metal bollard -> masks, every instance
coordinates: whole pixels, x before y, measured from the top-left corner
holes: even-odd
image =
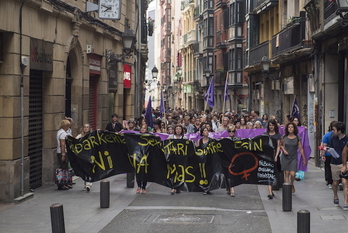
[[[307,210],[302,210],[304,209],[297,211],[297,233],[310,233],[310,212]]]
[[[125,187],[130,188],[134,188],[134,173],[127,173],[127,186]]]
[[[100,183],[100,208],[109,208],[110,204],[110,182],[107,180],[102,180]]]
[[[64,212],[63,214],[63,205],[57,203],[50,206],[51,223],[52,229],[52,233],[65,233]]]
[[[291,211],[292,209],[292,184],[288,183],[283,183],[282,192],[282,203],[283,211]]]

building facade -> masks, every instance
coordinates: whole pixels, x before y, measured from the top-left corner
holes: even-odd
[[[60,122],[66,115],[74,120],[72,127],[73,136],[77,135],[84,123],[89,122],[94,129],[103,129],[110,118],[110,114],[114,112],[119,113],[120,119],[128,119],[134,115],[138,108],[134,105],[136,96],[134,87],[136,82],[135,74],[141,74],[145,69],[140,59],[139,64],[135,64],[134,56],[124,56],[123,45],[123,34],[128,29],[134,32],[137,25],[136,14],[142,15],[133,0],[127,1],[121,0],[120,20],[99,19],[97,12],[86,12],[86,1],[78,0],[68,0],[64,1],[52,0],[34,0],[26,1],[0,0],[0,7],[1,20],[0,25],[0,74],[1,122],[0,145],[2,149],[0,156],[0,200],[9,201],[38,187],[44,183],[52,183],[54,179],[54,171],[57,166],[55,151],[57,144],[56,133],[60,126]],[[147,54],[138,46],[133,48],[142,59],[146,59]],[[148,6],[142,5],[143,9]]]

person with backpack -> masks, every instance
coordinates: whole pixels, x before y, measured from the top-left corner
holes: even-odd
[[[280,147],[282,151],[280,158],[281,163],[281,167],[284,172],[284,183],[291,183],[292,187],[292,193],[296,192],[295,191],[294,183],[295,175],[298,169],[298,158],[297,151],[299,150],[301,155],[303,164],[306,165],[307,163],[302,145],[301,139],[298,135],[297,137],[298,131],[297,125],[291,122],[286,125],[285,130],[285,134],[282,139]]]

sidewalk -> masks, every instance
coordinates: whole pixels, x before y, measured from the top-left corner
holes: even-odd
[[[110,177],[110,208],[100,209],[99,181],[94,183],[91,192],[83,191],[83,179],[77,179],[73,189],[68,191],[58,191],[54,185],[43,186],[37,189],[33,198],[19,204],[0,204],[0,233],[18,233],[27,232],[44,233],[51,232],[50,206],[56,202],[64,205],[65,228],[67,233],[125,232],[164,232],[169,230],[173,232],[192,232],[196,231],[203,232],[255,232],[292,233],[297,232],[297,211],[304,209],[310,211],[311,232],[331,232],[332,230],[344,232],[348,230],[348,211],[343,211],[341,207],[334,207],[332,190],[326,187],[324,179],[324,172],[318,168],[310,161],[309,170],[305,175],[305,181],[295,182],[296,192],[292,196],[292,211],[286,213],[282,209],[282,190],[274,191],[276,197],[272,200],[268,200],[266,186],[244,185],[236,187],[236,197],[232,198],[226,195],[224,190],[214,190],[212,195],[205,196],[200,193],[182,193],[178,195],[170,196],[168,188],[155,184],[149,185],[147,194],[135,195],[135,189],[126,189],[126,175],[121,175]],[[340,205],[343,206],[343,192],[339,190]],[[180,221],[190,221],[178,224],[172,219],[180,219]],[[197,223],[197,216],[201,217],[202,223]]]
[[[308,172],[305,173],[305,179],[302,181],[295,181],[296,192],[292,196],[292,212],[284,212],[282,209],[282,188],[278,191],[274,191],[276,198],[272,200],[267,200],[267,191],[265,187],[259,186],[259,191],[272,228],[272,233],[292,233],[297,232],[297,212],[302,209],[310,211],[310,223],[311,232],[316,232],[320,233],[329,232],[346,232],[348,229],[348,211],[343,211],[343,191],[339,191],[338,195],[340,200],[340,207],[335,207],[333,203],[333,191],[327,187],[324,177],[324,171],[320,168],[314,167],[314,161],[310,159],[308,167]]]

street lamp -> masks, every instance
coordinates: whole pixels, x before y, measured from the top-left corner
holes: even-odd
[[[205,74],[206,78],[209,78],[211,76],[211,72],[209,68],[206,68],[205,70]]]
[[[348,17],[347,15],[343,15],[342,12],[348,12],[348,1],[346,0],[337,0],[336,3],[337,3],[337,7],[336,14],[340,16],[342,19],[341,24],[342,26],[346,26],[348,23]]]
[[[266,57],[268,56],[263,56],[261,60],[261,64],[263,73],[269,73],[270,64],[270,60]]]
[[[158,70],[155,65],[152,70],[152,75],[153,79],[157,79],[158,74]]]
[[[123,50],[126,56],[131,56],[131,54],[133,51],[133,43],[135,40],[135,36],[134,31],[128,28],[123,32],[122,36],[123,42]]]
[[[123,50],[122,54],[116,54],[111,50],[107,50],[107,59],[108,63],[122,62],[123,61],[126,59],[128,59],[132,56],[133,48],[133,44],[135,40],[135,35],[132,29],[127,28],[121,35],[123,43]]]
[[[206,68],[204,74],[205,72],[205,76],[207,81],[207,86],[209,86],[209,79],[211,75],[211,72],[209,68]]]

